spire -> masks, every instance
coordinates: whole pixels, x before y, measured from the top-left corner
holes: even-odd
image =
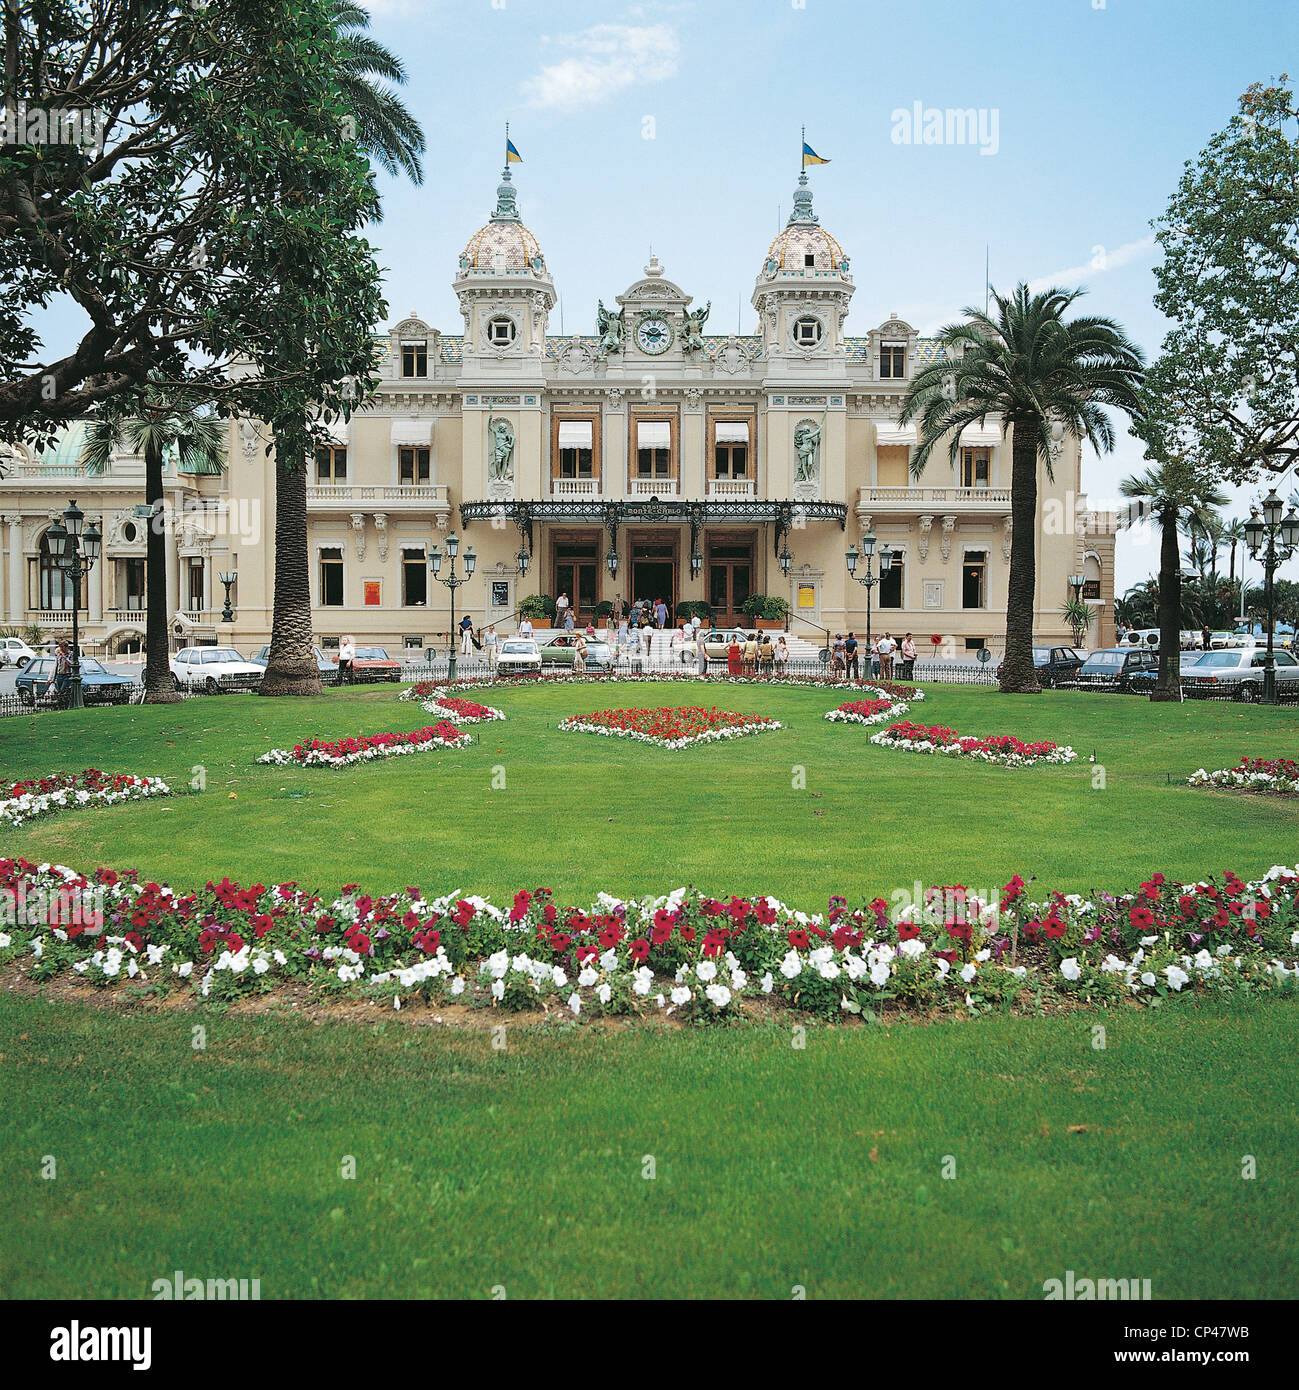
[[[497,206],[491,217],[491,222],[519,222],[520,220],[516,204],[516,191],[513,186],[508,165],[503,170],[502,180],[497,190]]]
[[[812,194],[805,170],[800,176],[793,198],[793,207],[787,225],[816,225],[820,220],[813,210]]]

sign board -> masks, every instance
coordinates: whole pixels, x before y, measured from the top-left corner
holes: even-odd
[[[816,608],[816,590],[814,585],[800,584],[798,588],[798,608]]]
[[[492,580],[491,585],[491,603],[494,608],[508,607],[509,601],[509,582],[505,580]]]
[[[364,591],[364,605],[369,606],[381,606],[381,580],[365,580],[363,585]]]

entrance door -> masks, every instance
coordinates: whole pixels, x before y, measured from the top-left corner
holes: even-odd
[[[750,543],[738,545],[715,545],[710,547],[709,560],[708,601],[713,610],[714,621],[722,625],[743,624],[748,618],[743,612],[743,604],[753,591],[753,547]]]
[[[661,599],[668,609],[669,622],[672,621],[675,605],[675,565],[676,553],[674,543],[652,536],[633,536],[629,537],[631,556],[631,591],[629,597],[632,603],[644,600],[652,613],[654,605]]]
[[[555,548],[554,585],[553,594],[557,598],[562,594],[566,594],[576,617],[591,619],[598,600],[599,563],[597,542],[557,542]]]

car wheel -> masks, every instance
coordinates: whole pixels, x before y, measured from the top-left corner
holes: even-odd
[[[25,668],[29,662],[31,658],[24,656],[17,657],[16,665],[20,670]]]
[[[17,692],[20,703],[28,707],[33,707],[35,703],[35,696],[33,690],[25,686],[19,688]]]
[[[1252,703],[1259,701],[1261,692],[1259,686],[1253,682],[1243,682],[1236,693],[1235,698],[1241,702]]]

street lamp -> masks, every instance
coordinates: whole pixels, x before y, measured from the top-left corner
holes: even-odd
[[[611,548],[606,554],[605,560],[608,571],[611,577],[616,579],[619,566],[619,556],[616,550]]]
[[[450,590],[450,643],[448,681],[455,682],[457,675],[457,658],[455,620],[455,591],[472,577],[476,563],[476,556],[471,546],[466,551],[464,557],[465,575],[460,577],[456,573],[456,560],[459,548],[459,538],[453,533],[446,537],[446,550],[450,563],[449,575],[445,578],[439,577],[443,557],[435,542],[431,547],[429,555],[429,566],[434,579]]]
[[[1264,570],[1267,642],[1264,664],[1264,681],[1263,700],[1269,704],[1276,704],[1274,637],[1275,618],[1274,603],[1274,577],[1276,569],[1291,557],[1299,543],[1299,517],[1292,506],[1287,514],[1282,515],[1283,503],[1273,487],[1263,502],[1260,515],[1259,508],[1253,508],[1244,528],[1247,546],[1251,557],[1260,561]]]
[[[526,578],[528,570],[530,566],[530,554],[525,545],[521,545],[519,552],[517,552],[515,558],[518,571],[521,578]]]
[[[866,589],[867,613],[866,641],[868,653],[871,646],[871,595],[873,587],[888,573],[892,564],[893,552],[886,543],[879,552],[879,577],[872,572],[872,563],[878,538],[869,532],[862,537],[860,554],[855,545],[851,544],[845,554],[849,576]],[[864,557],[866,564],[864,575],[857,575],[858,564]]]
[[[68,507],[47,533],[47,542],[55,563],[61,571],[70,577],[73,586],[72,651],[72,668],[69,684],[68,707],[76,709],[83,708],[79,637],[79,614],[82,579],[88,575],[101,554],[102,535],[93,523],[85,529],[85,515],[72,499]]]
[[[1085,576],[1081,575],[1071,575],[1068,579],[1068,584],[1073,592],[1073,598],[1076,603],[1079,599],[1085,582]]]
[[[792,565],[793,557],[788,548],[787,544],[784,544],[778,559],[783,575],[788,578]]]
[[[234,618],[230,595],[231,589],[237,578],[237,572],[231,571],[218,573],[218,579],[223,585],[225,590],[223,611],[221,621],[227,623],[233,622]]]
[[[691,552],[689,563],[692,577],[697,579],[702,570],[704,562],[704,558],[701,552],[697,548]]]

